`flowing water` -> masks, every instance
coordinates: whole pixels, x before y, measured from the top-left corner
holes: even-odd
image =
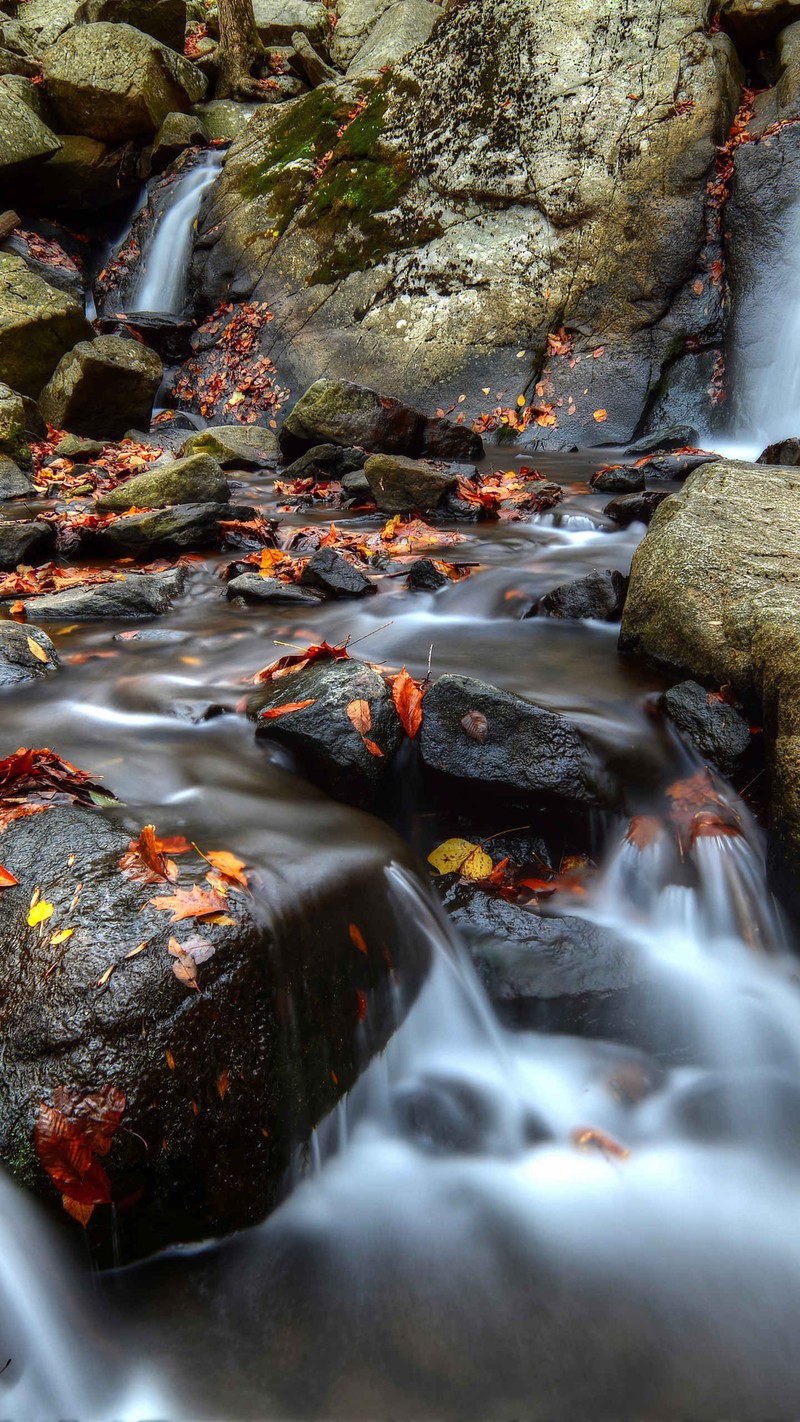
[[[175,191],[159,222],[155,225],[142,256],[139,276],[130,301],[130,310],[138,313],[183,314],[187,297],[188,275],[196,221],[204,195],[218,176],[224,160],[224,153],[210,150],[201,154],[177,181]]]

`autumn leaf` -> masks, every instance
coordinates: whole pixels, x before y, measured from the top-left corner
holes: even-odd
[[[427,690],[427,685],[412,678],[404,666],[401,671],[392,680],[392,699],[404,729],[410,739],[416,738],[422,723],[422,703]]]
[[[197,965],[192,955],[187,952],[173,936],[169,941],[168,952],[176,960],[172,965],[174,974],[183,985],[200,991],[197,981]]]
[[[334,660],[350,658],[347,645],[333,646],[324,641],[320,644],[314,644],[297,653],[282,657],[261,670],[253,678],[253,682],[260,685],[281,675],[300,670],[313,661],[329,658]]]
[[[654,816],[644,815],[638,815],[631,819],[626,835],[626,840],[641,851],[657,840],[661,833],[663,828],[660,820]]]
[[[480,845],[456,837],[442,843],[428,855],[428,861],[439,874],[459,873],[464,877],[475,881],[487,878],[493,870],[493,861]]]
[[[0,863],[0,890],[14,886],[19,883],[18,879]]]
[[[224,912],[228,907],[228,900],[214,889],[204,890],[195,884],[191,889],[177,889],[173,895],[156,897],[148,901],[151,905],[158,909],[172,914],[170,922],[175,923],[194,916],[200,918],[219,912]]]
[[[219,873],[224,879],[239,885],[244,889],[249,889],[249,881],[245,871],[245,862],[228,851],[223,850],[219,851],[210,851],[203,856]]]
[[[166,858],[161,847],[162,842],[157,839],[153,825],[147,825],[142,830],[138,838],[130,841],[128,850],[119,862],[119,867],[123,874],[135,882],[146,884],[155,883],[162,880],[173,881],[178,878],[178,870],[174,862]]]
[[[314,704],[316,698],[311,698],[295,702],[289,702],[273,708],[265,708],[261,713],[261,719],[268,720],[278,719],[286,715],[296,712]]]
[[[96,1204],[111,1203],[112,1196],[109,1176],[96,1158],[107,1154],[126,1108],[126,1094],[110,1084],[92,1093],[71,1092],[61,1086],[54,1091],[52,1104],[41,1102],[34,1129],[34,1149],[41,1164],[62,1195],[64,1209],[85,1226]]]
[[[372,717],[369,703],[363,699],[357,699],[350,702],[346,708],[347,717],[362,737],[372,728]]]
[[[350,922],[349,927],[349,936],[354,945],[363,956],[368,956],[368,949],[362,933],[356,924]]]
[[[629,1157],[630,1153],[628,1149],[622,1146],[609,1135],[602,1131],[590,1128],[576,1128],[572,1133],[571,1138],[574,1144],[582,1149],[592,1149],[600,1151],[605,1155],[625,1159]]]
[[[220,1100],[224,1101],[230,1087],[230,1080],[229,1069],[225,1067],[217,1079],[216,1087]]]
[[[598,423],[602,423],[606,422],[608,418],[608,414],[606,410],[601,408],[593,412],[593,419]]]
[[[44,663],[48,663],[49,659],[48,655],[44,648],[33,638],[28,635],[27,642],[30,652],[35,658]]]
[[[54,904],[43,899],[39,899],[36,903],[32,904],[27,917],[28,926],[35,927],[47,921],[52,917],[54,910]]]

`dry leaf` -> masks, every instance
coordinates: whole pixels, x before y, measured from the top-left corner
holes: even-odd
[[[227,899],[214,890],[204,890],[195,884],[190,890],[177,889],[173,895],[156,897],[150,900],[150,904],[160,910],[172,912],[171,922],[175,923],[191,917],[203,917],[225,911],[228,906]]]
[[[363,936],[359,928],[353,923],[349,923],[349,935],[354,945],[363,955],[368,956],[368,949]]]
[[[204,857],[225,879],[238,884],[245,889],[249,889],[249,881],[247,876],[244,872],[246,862],[239,859],[228,851],[210,851]]]
[[[27,640],[28,646],[33,656],[40,661],[46,664],[49,660],[48,654],[42,646],[32,637],[28,636]]]
[[[0,864],[0,889],[12,887],[19,883],[18,879],[8,870]]]
[[[601,408],[593,412],[593,418],[598,423],[604,423],[608,418],[608,414],[606,410]]]
[[[458,838],[453,838],[437,846],[428,857],[428,861],[439,874],[460,873],[465,877],[475,880],[485,879],[492,871],[494,865],[489,855],[477,844]]]
[[[28,926],[34,927],[50,919],[54,911],[53,904],[45,900],[38,899],[32,906],[29,912],[27,919]]]
[[[346,714],[353,725],[362,737],[372,728],[372,717],[369,703],[361,698],[350,702],[346,709]]]
[[[294,702],[290,702],[274,708],[268,708],[261,711],[260,718],[268,720],[277,719],[283,716],[303,709],[314,704],[315,698]]]
[[[220,1074],[217,1080],[216,1085],[217,1090],[220,1100],[224,1100],[230,1086],[229,1068],[225,1068]]]
[[[107,983],[115,969],[116,965],[115,964],[111,964],[97,981],[96,985],[98,988],[103,986]]]
[[[75,930],[72,928],[68,928],[59,931],[54,934],[51,939],[51,946],[57,946],[63,942],[67,941],[73,934]]]
[[[427,688],[410,676],[404,666],[400,672],[392,680],[392,696],[395,707],[405,730],[410,739],[416,738],[422,722],[422,703]]]

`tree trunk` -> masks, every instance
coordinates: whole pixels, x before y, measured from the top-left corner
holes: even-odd
[[[218,52],[219,71],[216,88],[217,98],[249,98],[263,96],[263,92],[253,74],[253,69],[266,55],[255,24],[252,0],[218,0],[220,38]]]

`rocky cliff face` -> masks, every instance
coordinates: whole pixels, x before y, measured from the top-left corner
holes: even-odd
[[[638,426],[665,369],[686,350],[701,345],[718,326],[721,301],[701,262],[706,238],[705,185],[739,102],[741,73],[732,42],[724,33],[706,33],[706,0],[568,0],[454,0],[414,55],[376,83],[327,85],[285,107],[261,111],[232,152],[205,222],[199,286],[207,303],[252,297],[269,303],[275,314],[266,349],[295,390],[330,371],[412,399],[448,404],[464,393],[467,416],[526,394],[543,420],[532,432],[557,444],[624,441]],[[547,338],[564,326],[571,337],[564,351]]]

